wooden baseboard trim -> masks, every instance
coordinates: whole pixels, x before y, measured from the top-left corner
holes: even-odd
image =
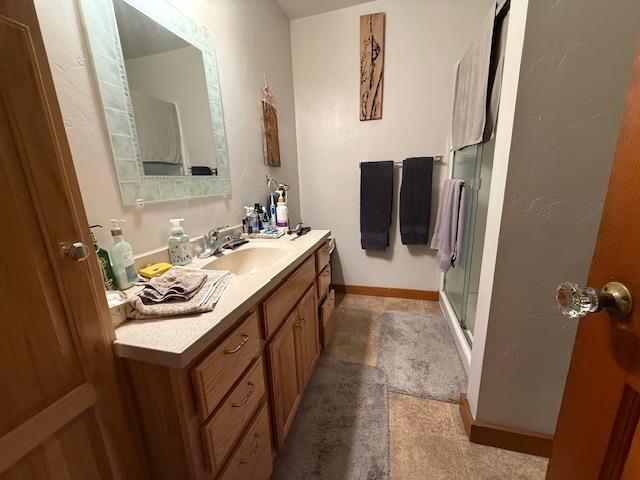
[[[351,294],[362,295],[385,297],[412,299],[435,301],[439,301],[439,294],[437,291],[421,290],[405,289],[378,287],[350,285],[334,285],[336,292]]]
[[[461,394],[459,407],[465,429],[471,442],[515,451],[549,458],[551,454],[551,450],[553,437],[535,432],[520,430],[515,430],[499,426],[481,423],[474,420],[472,415],[466,394]]]

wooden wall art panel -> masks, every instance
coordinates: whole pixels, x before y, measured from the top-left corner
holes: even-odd
[[[382,119],[383,80],[385,12],[360,16],[360,121]]]
[[[279,145],[278,122],[276,109],[272,104],[264,100],[262,101],[264,137],[264,147],[265,163],[270,166],[280,167],[281,163]]]

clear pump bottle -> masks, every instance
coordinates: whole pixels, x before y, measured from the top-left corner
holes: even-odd
[[[173,265],[186,265],[192,262],[190,239],[185,233],[181,223],[185,219],[170,219],[169,221],[171,225],[171,235],[168,239],[168,247],[170,260]]]
[[[123,219],[109,219],[112,224],[111,230],[111,234],[113,238],[113,244],[109,250],[109,256],[111,260],[113,272],[118,289],[123,290],[131,287],[133,282],[137,281],[137,273],[134,260],[133,251],[131,245],[123,239],[123,233],[120,224],[127,221]]]

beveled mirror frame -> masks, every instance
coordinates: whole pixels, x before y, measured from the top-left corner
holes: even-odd
[[[213,40],[205,28],[199,26],[171,5],[161,0],[122,0],[197,48],[202,52],[214,138],[217,176],[144,176],[138,145],[132,107],[121,44],[112,0],[80,0],[84,23],[111,144],[114,162],[120,187],[122,201],[126,205],[136,205],[182,199],[226,195],[230,194],[230,184],[227,146],[217,64]]]

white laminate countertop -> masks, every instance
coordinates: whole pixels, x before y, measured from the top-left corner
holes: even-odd
[[[119,357],[157,364],[169,367],[181,368],[187,365],[223,334],[252,307],[289,274],[295,270],[305,259],[329,237],[330,230],[313,230],[303,236],[292,239],[287,235],[275,240],[253,240],[233,251],[263,246],[277,247],[283,254],[277,260],[269,259],[257,272],[240,275],[234,275],[213,311],[196,315],[148,320],[130,320],[116,329],[115,353]],[[213,257],[206,259],[195,259],[189,268],[200,268],[217,259]]]

